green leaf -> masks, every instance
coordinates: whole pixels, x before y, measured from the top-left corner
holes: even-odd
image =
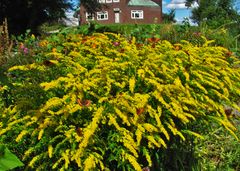
[[[18,158],[5,147],[6,148],[3,147],[5,146],[1,145],[0,146],[2,150],[4,148],[4,152],[3,155],[0,156],[0,171],[4,171],[9,170],[14,168],[19,167],[24,165]]]
[[[65,48],[62,46],[57,46],[56,48],[58,52],[60,52]]]

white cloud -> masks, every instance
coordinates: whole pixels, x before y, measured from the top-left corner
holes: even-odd
[[[175,9],[186,9],[187,7],[185,5],[185,0],[172,0],[168,5],[167,3],[166,8]],[[196,7],[199,5],[195,2],[192,6],[191,8]]]
[[[182,9],[186,8],[185,4],[185,0],[172,0],[168,5],[167,3],[166,8],[175,9]]]
[[[197,2],[194,2],[194,4],[192,4],[191,8],[195,8],[199,6]]]
[[[63,20],[66,25],[69,26],[77,26],[78,24],[78,18],[74,18],[73,16],[74,12],[72,11],[70,12],[66,12],[66,16],[67,18]]]

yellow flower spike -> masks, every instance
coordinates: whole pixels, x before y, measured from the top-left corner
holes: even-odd
[[[31,147],[26,150],[28,151],[25,151],[22,159],[24,160],[32,154],[30,153],[33,153],[35,149],[33,148],[35,147]]]
[[[127,153],[125,153],[125,157],[130,163],[136,171],[142,171],[141,167],[137,161],[135,157]]]
[[[137,151],[132,144],[131,145],[127,139],[123,139],[123,143],[124,147],[126,147],[129,151],[130,152],[137,158],[139,157],[137,156],[139,156]]]
[[[170,137],[169,134],[166,129],[162,126],[160,129],[160,132],[162,132],[168,141],[169,139],[170,141]]]
[[[148,166],[151,167],[152,166],[152,162],[151,157],[147,148],[143,147],[143,154],[145,157],[148,163]]]
[[[150,133],[154,132],[158,132],[158,130],[154,125],[147,123],[143,123],[143,125],[142,125],[146,131],[148,131]]]
[[[66,169],[68,169],[68,165],[70,164],[70,159],[69,154],[70,150],[68,149],[66,150],[64,150],[66,151],[61,154],[63,159],[64,159],[65,162],[64,167]]]
[[[167,148],[167,146],[165,142],[161,137],[157,137],[158,143],[162,145],[163,145],[164,148]]]
[[[36,156],[30,161],[31,162],[27,165],[32,168],[33,168],[35,163],[38,159],[40,157]]]
[[[141,129],[140,128],[139,129],[140,125],[138,125],[138,128],[135,133],[137,142],[138,147],[139,146],[143,137],[142,138],[143,133]]]
[[[203,139],[205,138],[201,135],[195,132],[188,130],[183,130],[184,133],[189,134],[201,139]]]
[[[129,126],[131,125],[128,120],[128,116],[124,113],[120,112],[122,111],[120,110],[119,109],[115,107],[114,109],[116,113],[122,120],[125,125],[126,123],[128,127]]]
[[[38,140],[41,140],[42,137],[44,132],[44,129],[41,129],[38,135]]]
[[[157,142],[153,136],[147,136],[147,138],[150,144],[154,144],[154,146],[156,146],[158,148],[162,147],[161,146],[161,144]]]
[[[134,93],[135,84],[136,82],[134,77],[132,77],[131,79],[130,77],[129,84],[129,88],[131,93]]]
[[[95,168],[96,168],[95,160],[93,155],[91,153],[86,160],[84,162],[84,169],[82,170],[87,171],[89,171]]]
[[[61,161],[65,159],[61,158],[55,162],[52,167],[52,169],[56,169],[61,162]]]
[[[26,130],[25,130],[21,131],[21,132],[17,137],[15,141],[17,142],[21,141],[23,137],[27,134],[28,134],[28,131]]]
[[[49,158],[52,158],[53,154],[53,149],[52,145],[49,145],[48,148],[48,154]]]

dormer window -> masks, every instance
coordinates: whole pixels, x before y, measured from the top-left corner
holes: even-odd
[[[112,0],[106,0],[106,3],[112,3]]]
[[[99,3],[105,3],[105,0],[98,0]]]
[[[120,0],[113,0],[113,2],[120,2]]]

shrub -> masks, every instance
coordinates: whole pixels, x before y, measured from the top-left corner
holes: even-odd
[[[240,71],[237,65],[239,61],[233,54],[223,47],[211,46],[209,41],[205,40],[204,46],[195,46],[186,41],[176,44],[154,38],[149,38],[146,44],[137,43],[134,37],[129,40],[119,35],[111,33],[104,33],[91,36],[71,35],[55,35],[48,40],[44,51],[40,52],[35,63],[10,68],[9,72],[17,76],[11,80],[14,92],[12,103],[0,116],[0,142],[6,143],[14,138],[18,144],[8,144],[17,151],[19,155],[29,168],[34,168],[38,170],[90,170],[94,169],[103,170],[141,170],[145,167],[156,165],[153,154],[171,146],[173,141],[182,142],[193,136],[203,139],[204,129],[197,132],[194,126],[200,123],[208,124],[213,122],[224,126],[234,136],[235,128],[226,115],[224,109],[224,104],[240,110],[236,103],[240,93]]]

